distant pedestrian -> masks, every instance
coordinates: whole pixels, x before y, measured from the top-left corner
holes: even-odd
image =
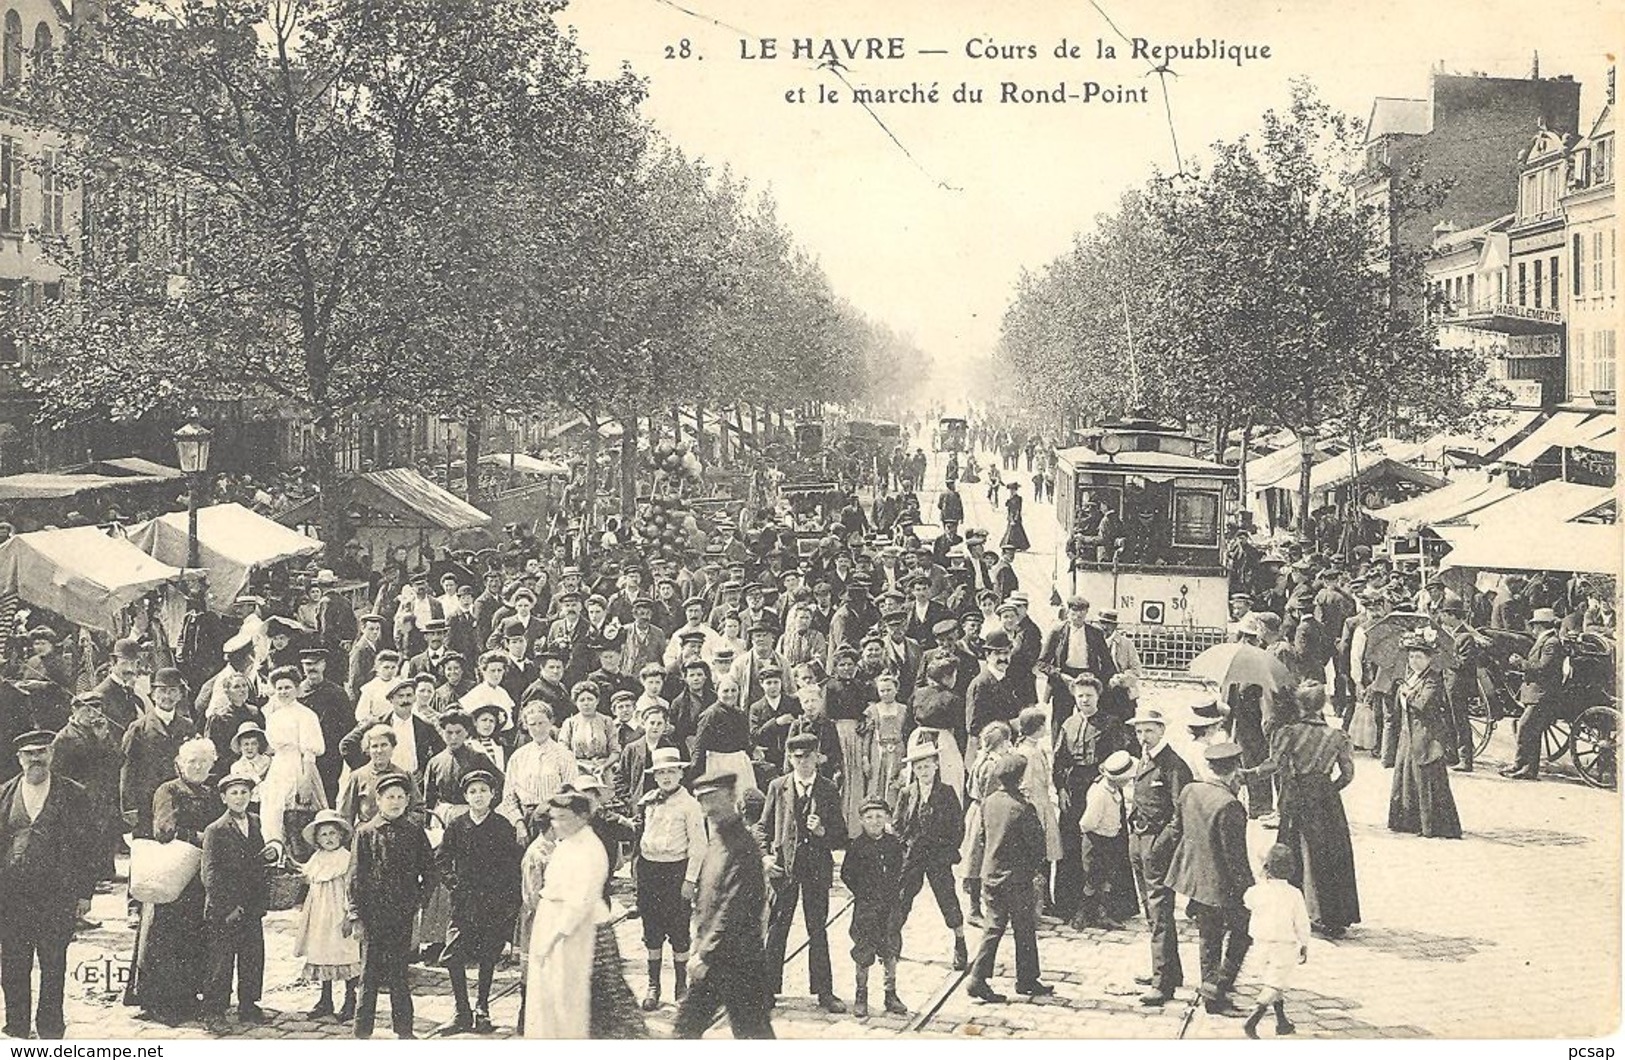
[[[1288,881],[1295,871],[1292,849],[1278,843],[1269,850],[1264,865],[1264,878],[1245,891],[1243,901],[1250,914],[1249,932],[1254,942],[1254,961],[1248,967],[1255,968],[1262,987],[1255,1007],[1243,1026],[1248,1038],[1257,1038],[1256,1029],[1266,1010],[1274,1008],[1276,1036],[1291,1035],[1296,1029],[1284,1013],[1284,994],[1294,978],[1296,967],[1307,961],[1310,924],[1303,894]]]

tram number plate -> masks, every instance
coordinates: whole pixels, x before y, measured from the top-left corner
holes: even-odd
[[[1185,597],[1176,597],[1170,603],[1159,600],[1137,600],[1132,596],[1125,595],[1119,597],[1119,609],[1131,612],[1138,602],[1140,623],[1146,625],[1161,625],[1166,623],[1168,610],[1183,610],[1188,606]]]

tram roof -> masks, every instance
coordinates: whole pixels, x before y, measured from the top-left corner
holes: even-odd
[[[1079,446],[1057,451],[1057,458],[1072,468],[1094,471],[1146,472],[1167,474],[1178,473],[1200,473],[1213,475],[1236,476],[1239,470],[1235,467],[1200,458],[1154,451],[1124,451],[1111,455],[1098,452],[1087,446]]]

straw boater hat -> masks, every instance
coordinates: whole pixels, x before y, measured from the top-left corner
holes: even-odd
[[[650,765],[646,768],[645,773],[651,775],[658,770],[667,769],[685,769],[691,764],[684,759],[680,750],[674,747],[656,747],[653,752],[650,759]]]
[[[230,741],[230,746],[233,751],[241,755],[241,741],[245,735],[257,735],[260,739],[263,751],[268,745],[267,735],[262,727],[250,719],[241,723]]]
[[[936,743],[922,740],[909,749],[904,759],[905,763],[910,764],[917,761],[930,759],[935,760],[940,756],[940,749]]]
[[[348,844],[353,834],[353,829],[349,822],[339,813],[332,809],[323,809],[317,813],[314,819],[303,828],[301,833],[306,843],[314,849],[316,845],[316,833],[323,825],[333,825],[340,829],[344,837],[344,843]]]
[[[1103,774],[1112,778],[1121,778],[1127,776],[1134,768],[1135,760],[1127,751],[1119,750],[1109,755],[1102,763],[1100,768]]]
[[[1144,705],[1137,707],[1135,714],[1130,719],[1130,725],[1155,724],[1166,727],[1167,720],[1160,708]]]

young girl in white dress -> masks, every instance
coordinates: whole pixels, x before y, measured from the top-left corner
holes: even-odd
[[[304,830],[304,839],[315,851],[300,869],[310,886],[302,908],[294,955],[305,959],[302,979],[320,984],[320,998],[307,1017],[313,1020],[336,1014],[333,1001],[333,982],[344,981],[345,995],[337,1016],[341,1022],[354,1016],[355,988],[362,966],[359,936],[343,931],[349,908],[350,826],[335,810],[322,810]]]
[[[1266,856],[1263,878],[1244,893],[1243,901],[1250,914],[1248,931],[1254,941],[1247,960],[1248,967],[1255,970],[1262,985],[1255,1008],[1243,1025],[1248,1038],[1257,1038],[1257,1027],[1267,1009],[1274,1007],[1276,1036],[1290,1035],[1296,1029],[1284,1013],[1284,992],[1295,976],[1297,966],[1306,962],[1311,926],[1303,894],[1288,881],[1294,866],[1294,853],[1284,844],[1274,844]]]
[[[884,670],[873,679],[880,700],[866,707],[864,728],[868,735],[866,798],[880,798],[892,804],[904,754],[903,731],[907,707],[896,699],[899,686],[897,677]]]

